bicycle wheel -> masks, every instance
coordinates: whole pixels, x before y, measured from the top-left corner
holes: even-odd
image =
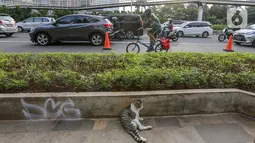
[[[161,45],[162,44],[158,44],[155,48],[155,52],[168,52],[168,50],[164,50]]]
[[[140,52],[140,48],[138,44],[134,43],[129,43],[131,44],[127,45],[126,50],[127,53],[139,53]]]

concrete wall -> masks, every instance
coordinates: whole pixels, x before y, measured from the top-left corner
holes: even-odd
[[[87,93],[31,93],[9,94],[0,94],[0,120],[9,120],[32,119],[48,119],[71,118],[84,118],[119,117],[121,111],[129,105],[133,100],[141,99],[144,103],[144,108],[141,112],[141,116],[164,116],[190,114],[202,114],[234,112],[245,114],[249,116],[255,117],[255,94],[236,89],[210,89],[206,90],[188,90],[166,91],[135,92],[109,92]]]

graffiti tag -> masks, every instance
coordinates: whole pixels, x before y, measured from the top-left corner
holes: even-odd
[[[54,119],[79,118],[81,117],[81,114],[80,109],[75,109],[74,106],[75,106],[74,102],[70,99],[62,103],[60,101],[56,103],[52,98],[48,98],[45,102],[43,107],[34,104],[30,104],[24,101],[24,99],[21,99],[21,104],[23,105],[24,109],[22,109],[22,111],[24,115],[27,119]]]

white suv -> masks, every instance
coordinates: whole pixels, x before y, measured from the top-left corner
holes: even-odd
[[[182,24],[178,27],[174,27],[174,29],[179,37],[185,36],[188,35],[196,35],[198,38],[198,36],[202,36],[203,38],[207,38],[208,36],[213,34],[213,29],[211,24],[209,23],[211,22],[201,21],[188,21],[190,22],[186,22]]]
[[[45,24],[55,22],[55,19],[50,17],[33,17],[29,18],[24,20],[25,21],[19,22],[17,23],[18,29],[19,32],[28,31],[29,31],[33,28],[38,26],[42,24]]]

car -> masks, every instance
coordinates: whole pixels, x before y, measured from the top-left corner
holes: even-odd
[[[24,20],[21,22],[17,22],[18,30],[20,32],[26,31],[30,31],[32,27],[33,28],[36,27],[42,24],[45,24],[55,22],[55,19],[50,17],[31,17],[29,18],[28,18]]]
[[[203,38],[207,38],[208,36],[213,34],[213,28],[210,22],[202,21],[189,21],[187,22],[186,22],[182,24],[178,27],[174,27],[174,29],[179,37],[190,35],[194,35],[198,37],[198,36],[202,36]]]
[[[233,36],[233,42],[234,42],[238,45],[242,45],[240,44],[247,45],[252,45],[250,46],[255,47],[255,24],[251,25],[246,27],[246,28],[235,31],[235,34]]]
[[[173,23],[174,27],[178,27],[185,22],[187,21],[181,20],[173,20]],[[169,21],[164,22],[166,23],[161,24],[161,27],[166,27],[168,25]]]
[[[5,37],[10,37],[19,30],[17,29],[19,28],[17,28],[15,20],[9,15],[4,13],[1,13],[0,16],[0,34],[7,36]]]
[[[45,46],[50,44],[54,42],[69,41],[87,41],[89,40],[92,44],[96,46],[103,45],[105,36],[105,33],[111,31],[112,27],[112,23],[106,18],[101,16],[88,15],[84,14],[73,14],[71,15],[67,15],[62,17],[58,19],[54,22],[46,24],[43,24],[37,27],[31,29],[30,33],[29,33],[31,41],[40,45]]]
[[[138,36],[138,33],[140,37],[141,36],[143,35],[143,30],[137,31],[139,28],[143,26],[143,21],[140,15],[134,14],[109,14],[107,15],[102,15],[104,16],[110,20],[111,22],[112,17],[117,17],[119,22],[120,22],[120,28],[123,29],[126,34],[126,38],[131,39],[135,37],[133,36]]]

